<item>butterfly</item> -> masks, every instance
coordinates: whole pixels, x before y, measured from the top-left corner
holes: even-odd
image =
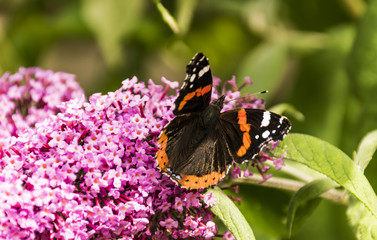
[[[212,86],[212,75],[208,59],[201,53],[197,53],[186,67],[186,77],[175,101],[173,113],[176,117],[169,122],[162,130],[158,138],[159,148],[156,155],[157,165],[161,172],[167,175],[180,186],[189,189],[202,189],[216,184],[223,179],[234,162],[239,163],[253,159],[262,149],[267,144],[273,141],[282,140],[290,130],[291,126],[289,120],[285,117],[266,110],[256,109],[239,109],[222,112],[225,96],[222,96],[211,102]]]

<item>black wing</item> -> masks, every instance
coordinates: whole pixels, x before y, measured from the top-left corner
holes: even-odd
[[[257,109],[241,109],[239,110],[233,110],[225,112],[220,115],[220,123],[226,136],[226,141],[231,152],[232,157],[237,163],[241,163],[246,160],[250,160],[256,156],[261,151],[264,146],[273,141],[282,140],[290,130],[291,124],[287,118],[269,111]]]
[[[175,101],[175,107],[173,113],[177,116],[186,113],[201,111],[205,109],[209,105],[211,97],[212,87],[212,75],[209,63],[207,58],[201,53],[197,53],[192,59],[189,63],[186,68],[186,76],[183,84],[176,100]]]
[[[159,141],[161,148],[157,154],[157,160],[160,170],[168,175],[181,186],[191,189],[195,189],[204,188],[215,184],[223,178],[229,169],[233,160],[231,153],[227,146],[225,133],[222,129],[220,124],[217,124],[211,131],[207,132],[200,128],[198,122],[198,115],[194,116],[179,116],[174,119],[165,127],[160,136]]]

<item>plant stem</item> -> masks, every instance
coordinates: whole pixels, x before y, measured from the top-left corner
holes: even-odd
[[[313,176],[309,176],[311,175],[305,173],[302,171],[298,170],[298,169],[287,164],[286,165],[278,171],[286,173],[289,175],[298,179],[300,179],[304,181],[305,182],[310,182],[314,180]],[[268,161],[265,163],[267,166],[274,167],[274,165],[272,162]],[[285,160],[286,162],[286,159]]]
[[[297,191],[306,184],[299,181],[282,178],[276,177],[270,177],[267,181],[263,183],[263,186],[268,187],[287,190],[292,191]],[[320,197],[324,198],[336,203],[347,205],[349,200],[347,196],[344,191],[340,191],[332,189],[320,195]],[[252,175],[254,176],[245,177],[241,177],[236,179],[232,179],[229,183],[229,185],[246,184],[255,185],[259,185],[263,180],[262,176],[256,174]]]
[[[168,25],[175,34],[178,34],[179,32],[179,28],[177,23],[175,19],[170,13],[163,5],[159,0],[154,0],[154,2],[163,19]]]

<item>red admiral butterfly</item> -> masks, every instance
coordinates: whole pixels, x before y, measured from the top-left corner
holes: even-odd
[[[175,102],[175,108],[172,113],[177,116],[164,127],[158,139],[160,146],[156,157],[159,169],[182,187],[193,189],[206,188],[219,182],[227,173],[233,162],[240,163],[253,158],[261,151],[264,146],[272,141],[282,140],[291,128],[289,120],[283,116],[265,110],[255,109],[242,109],[226,111],[221,113],[225,96],[222,96],[218,99],[210,103],[212,88],[212,75],[208,60],[202,53],[197,53],[186,67],[186,77]]]

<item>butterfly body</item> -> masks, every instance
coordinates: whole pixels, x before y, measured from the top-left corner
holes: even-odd
[[[199,123],[203,130],[207,132],[208,131],[212,129],[217,123],[219,121],[220,113],[223,107],[224,96],[222,96],[222,97],[210,104],[200,115],[199,119],[200,119]]]
[[[266,110],[254,109],[241,109],[222,112],[225,95],[210,103],[212,87],[212,75],[207,58],[203,54],[197,53],[187,66],[187,75],[175,103],[173,113],[177,116],[163,128],[158,140],[160,147],[156,156],[159,169],[182,187],[193,189],[204,188],[216,184],[226,175],[233,162],[240,163],[255,157],[265,145],[272,141],[281,140],[288,132],[290,128],[290,122],[284,117]]]

